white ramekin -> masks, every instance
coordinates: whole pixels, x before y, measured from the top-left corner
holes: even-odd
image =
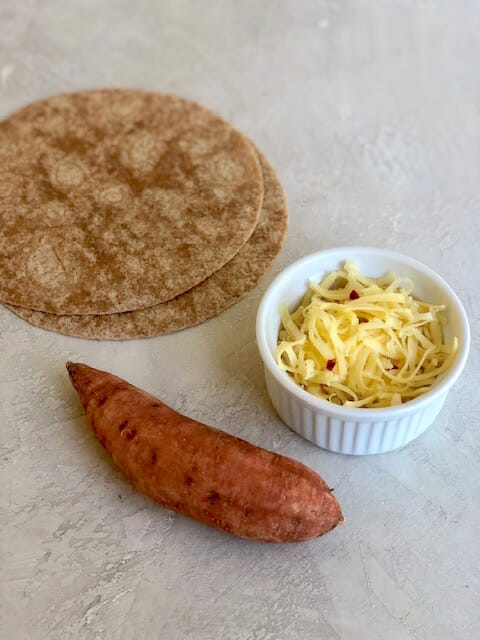
[[[357,455],[380,453],[400,448],[423,433],[432,423],[442,407],[448,392],[459,376],[465,364],[469,350],[470,334],[466,313],[458,297],[445,281],[431,269],[414,259],[391,251],[365,247],[341,247],[311,254],[294,263],[278,275],[264,294],[257,313],[256,331],[258,347],[264,364],[267,388],[273,404],[283,421],[299,434],[316,445],[335,452]],[[399,276],[410,278],[414,284],[414,295],[430,303],[445,304],[447,323],[444,329],[445,340],[450,343],[455,335],[460,342],[456,360],[430,390],[421,396],[400,406],[378,409],[346,408],[315,397],[295,384],[288,374],[278,368],[274,357],[280,324],[280,305],[285,304],[292,310],[299,302],[307,289],[311,279],[318,281],[326,274],[341,267],[345,260],[354,261],[365,275],[377,277],[393,270]]]

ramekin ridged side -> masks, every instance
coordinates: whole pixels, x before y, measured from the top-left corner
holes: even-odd
[[[374,420],[346,420],[314,410],[301,400],[285,391],[284,387],[265,369],[265,376],[267,387],[273,406],[282,420],[302,437],[322,448],[338,453],[353,455],[363,455],[381,453],[401,448],[420,435],[431,425],[444,404],[446,393],[439,397],[433,402],[420,409],[394,419]]]

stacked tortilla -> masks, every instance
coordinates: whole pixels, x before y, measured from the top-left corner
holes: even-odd
[[[264,157],[245,137],[212,112],[182,98],[135,90],[96,90],[57,96],[29,105],[0,123],[0,300],[17,315],[39,327],[90,339],[122,339],[160,335],[192,326],[222,312],[249,292],[259,281],[280,250],[287,228],[287,208],[281,183]]]

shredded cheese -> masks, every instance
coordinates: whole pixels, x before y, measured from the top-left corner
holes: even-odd
[[[296,383],[313,395],[343,406],[372,408],[394,406],[408,401],[426,392],[450,366],[458,349],[458,341],[455,337],[451,346],[444,344],[442,328],[446,320],[441,313],[445,306],[427,304],[412,295],[413,283],[392,273],[380,278],[369,278],[359,273],[357,265],[347,261],[342,269],[328,274],[321,283],[312,282],[300,305],[291,313],[284,305],[281,309],[281,327],[276,355],[277,365],[291,375]]]

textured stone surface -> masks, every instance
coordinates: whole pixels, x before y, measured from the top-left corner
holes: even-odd
[[[1,453],[0,600],[3,636],[10,639],[215,640],[372,640],[474,640],[480,636],[479,380],[479,277],[477,263],[480,240],[480,77],[478,73],[480,14],[475,1],[361,2],[280,2],[246,3],[224,2],[48,2],[41,6],[28,0],[21,3],[0,2],[0,116],[46,94],[94,86],[139,86],[186,95],[214,109],[255,140],[279,172],[289,197],[291,220],[285,248],[272,270],[253,293],[219,317],[186,332],[145,341],[97,344],[34,329],[2,308],[0,312],[0,420]],[[254,339],[254,318],[260,296],[275,273],[295,259],[318,248],[356,243],[395,248],[424,261],[445,276],[463,300],[473,326],[473,349],[465,371],[431,430],[404,450],[376,457],[348,458],[321,451],[301,439],[280,422],[268,401]],[[334,488],[347,518],[347,524],[321,540],[296,546],[265,546],[234,539],[157,507],[133,491],[92,436],[62,364],[68,357],[109,369],[158,395],[177,409],[308,464],[323,475]]]

